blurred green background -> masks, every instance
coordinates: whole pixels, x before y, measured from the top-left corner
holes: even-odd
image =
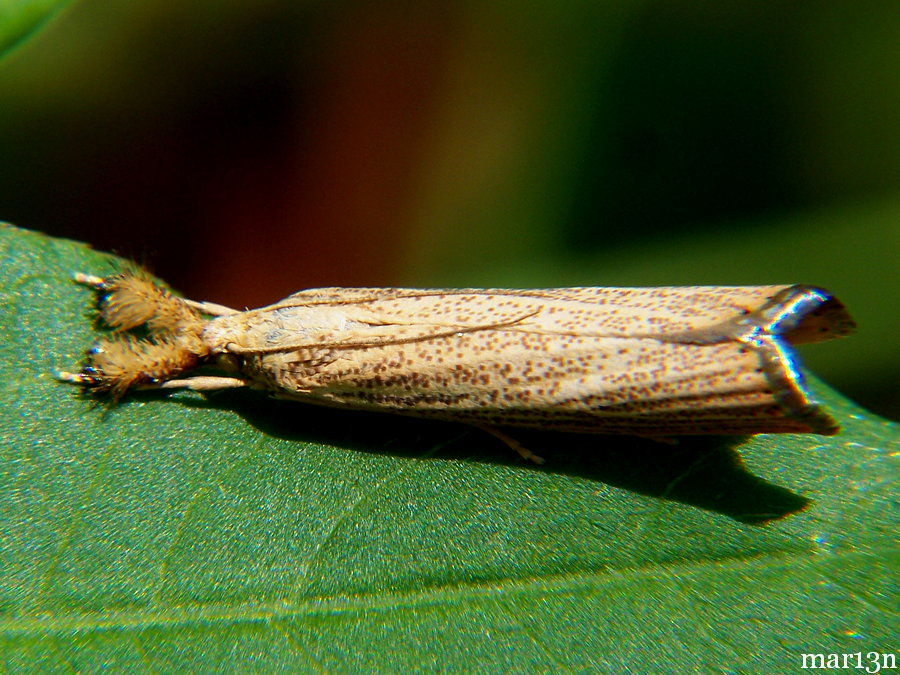
[[[803,350],[808,365],[837,388],[877,412],[900,419],[900,320],[897,309],[900,249],[900,2],[843,0],[708,3],[697,0],[538,0],[530,2],[299,2],[292,0],[75,1],[27,38],[35,19],[22,8],[52,8],[55,3],[0,3],[0,41],[16,45],[0,64],[0,220],[79,240],[141,260],[186,295],[241,307],[264,305],[305,286],[328,285],[536,286],[814,283],[832,289],[858,317],[860,333],[847,340]]]

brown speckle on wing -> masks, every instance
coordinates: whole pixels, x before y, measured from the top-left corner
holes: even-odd
[[[754,352],[739,344],[729,343],[707,346],[678,345],[649,340],[569,337],[506,331],[485,331],[477,334],[443,338],[394,347],[373,347],[340,355],[330,363],[314,368],[292,356],[271,354],[260,357],[263,370],[278,373],[279,387],[313,402],[464,421],[608,433],[757,433],[761,431],[802,430],[807,428],[782,413]]]
[[[833,434],[834,422],[813,406],[789,364],[780,362],[790,336],[773,334],[768,341],[750,338],[768,334],[763,314],[794,290],[786,286],[760,287],[578,288],[507,291],[502,290],[320,289],[298,293],[271,307],[250,312],[239,350],[246,355],[246,374],[263,386],[308,402],[505,426],[529,426],[590,432],[659,435],[686,433],[756,433],[768,431],[813,431]],[[832,325],[818,313],[813,323]],[[241,320],[224,316],[218,322]]]

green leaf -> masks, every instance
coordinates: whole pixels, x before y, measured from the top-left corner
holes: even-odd
[[[836,438],[794,435],[683,441],[673,447],[627,438],[524,434],[519,439],[548,459],[543,468],[525,463],[491,437],[465,427],[273,402],[256,393],[137,395],[108,410],[53,379],[53,369],[74,367],[96,335],[91,321],[92,291],[70,281],[75,270],[104,275],[122,263],[85,246],[5,226],[0,231],[0,282],[6,290],[1,316],[0,505],[0,665],[8,672],[213,672],[513,671],[518,672],[796,672],[803,652],[885,652],[894,649],[897,625],[896,467],[900,437],[896,425],[875,418],[817,384],[817,392],[846,427]],[[749,524],[783,516],[764,526]]]
[[[23,42],[34,33],[54,15],[68,4],[70,0],[0,0],[0,56]]]

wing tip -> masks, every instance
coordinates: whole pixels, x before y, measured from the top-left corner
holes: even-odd
[[[820,287],[799,284],[788,287],[776,295],[768,304],[767,309],[775,315],[770,326],[771,333],[782,337],[793,344],[814,343],[844,337],[855,332],[857,324],[843,304],[832,292]]]

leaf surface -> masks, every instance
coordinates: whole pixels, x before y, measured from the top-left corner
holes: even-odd
[[[900,437],[896,425],[872,416],[818,384],[815,390],[846,428],[840,436],[762,435],[748,439],[684,439],[675,447],[629,438],[526,434],[519,440],[548,459],[543,468],[527,464],[487,435],[466,427],[274,402],[254,392],[139,394],[108,410],[53,379],[54,369],[73,369],[97,335],[92,323],[93,292],[70,281],[73,271],[107,274],[123,263],[86,246],[6,226],[0,229],[0,278],[6,300],[0,312],[0,439],[0,661],[7,671],[214,672],[512,671],[517,672],[794,672],[803,652],[886,652],[896,647],[898,569],[896,483]]]

